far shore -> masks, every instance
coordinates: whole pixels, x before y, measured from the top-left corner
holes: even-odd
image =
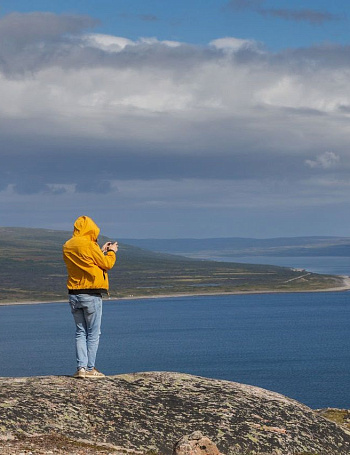
[[[321,289],[299,290],[255,290],[239,291],[225,292],[191,293],[161,294],[140,296],[132,295],[124,297],[105,297],[103,301],[114,300],[133,300],[148,299],[171,298],[210,296],[231,295],[240,295],[263,294],[286,294],[305,293],[338,292],[350,290],[350,276],[342,276],[343,280],[343,286],[330,288]],[[16,301],[0,302],[0,306],[23,305],[31,305],[57,303],[68,303],[68,298],[64,300],[36,301]]]

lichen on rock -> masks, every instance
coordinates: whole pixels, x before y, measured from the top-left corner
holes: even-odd
[[[199,431],[194,431],[192,434],[183,436],[180,440],[176,442],[173,451],[173,455],[221,455],[215,443],[205,436]]]
[[[171,455],[175,441],[198,430],[216,444],[220,453],[227,455],[246,454],[267,454],[296,455],[309,453],[320,455],[350,455],[350,436],[345,428],[319,415],[307,406],[279,394],[255,387],[222,380],[209,379],[178,373],[149,372],[107,377],[99,381],[79,380],[63,376],[58,377],[0,378],[0,436],[12,434],[14,438],[55,435],[72,440],[84,440],[94,444],[109,444],[114,447],[147,453]],[[6,443],[8,447],[14,441],[0,441],[0,453]]]

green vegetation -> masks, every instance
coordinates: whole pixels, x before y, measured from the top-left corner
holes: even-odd
[[[332,421],[338,424],[343,426],[348,430],[350,430],[350,410],[341,409],[329,408],[327,409],[323,409],[317,412],[319,413],[319,414],[327,419]]]
[[[183,257],[149,251],[121,243],[117,258],[117,264],[110,274],[111,297],[116,297],[213,293],[265,291],[303,291],[318,290],[343,286],[342,280],[337,277],[314,274],[276,266],[227,263],[188,259]],[[70,232],[47,230],[42,229],[10,228],[2,227],[0,231],[0,302],[17,301],[40,301],[61,300],[66,298],[66,272],[62,256],[62,244],[71,236]],[[104,243],[108,239],[100,238],[100,244]]]

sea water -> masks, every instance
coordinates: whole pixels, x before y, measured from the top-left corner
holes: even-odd
[[[226,262],[230,262],[256,264],[266,264],[299,269],[305,269],[310,272],[322,274],[327,274],[349,276],[350,274],[350,257],[336,257],[332,256],[328,257],[292,257],[258,256],[242,256],[222,257],[202,256],[200,258]]]
[[[349,384],[350,380],[350,339],[349,334],[350,292],[207,296],[104,301],[102,333],[96,366],[107,375],[141,371],[174,371],[250,384],[278,392],[298,400],[314,408],[329,407],[350,408]],[[74,373],[75,368],[74,335],[74,323],[68,304],[55,303],[35,305],[0,306],[0,376],[62,375]]]

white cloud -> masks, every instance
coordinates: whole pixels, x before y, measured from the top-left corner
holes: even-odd
[[[283,207],[285,198],[292,207],[348,200],[350,189],[343,182],[349,180],[350,157],[346,150],[349,142],[350,70],[349,57],[350,47],[326,46],[269,53],[254,41],[231,37],[219,38],[204,46],[145,38],[134,40],[116,36],[83,33],[85,21],[50,17],[56,28],[54,34],[44,26],[44,34],[40,36],[40,23],[48,18],[37,14],[26,32],[23,16],[21,31],[11,35],[12,27],[0,28],[14,43],[12,53],[0,45],[0,80],[1,188],[13,188],[23,192],[12,197],[23,198],[23,193],[51,196],[61,199],[92,197],[94,190],[113,198],[115,181],[120,189],[116,200],[128,199],[131,207],[142,205],[177,207],[234,208]],[[310,178],[310,167],[319,178],[333,172],[339,185],[324,185]],[[148,183],[135,185],[143,199],[132,191],[132,181]],[[89,188],[81,182],[83,178],[94,180]],[[79,193],[72,193],[72,188],[78,188]],[[32,38],[26,41],[28,32]]]
[[[82,39],[83,45],[94,47],[102,50],[108,52],[119,52],[127,46],[136,44],[131,40],[126,38],[109,35],[103,34],[99,34],[93,33],[95,34],[88,34],[83,36]]]
[[[305,164],[311,168],[315,168],[328,169],[334,168],[339,162],[340,161],[340,157],[333,152],[326,152],[316,157],[316,159],[312,160],[305,160]]]
[[[123,37],[103,34],[92,33],[84,35],[81,39],[83,46],[87,46],[96,48],[102,50],[106,52],[119,52],[123,50],[126,46],[135,46],[144,44],[147,45],[152,45],[161,44],[173,48],[181,46],[181,43],[176,41],[166,40],[160,41],[155,38],[142,37],[137,41],[133,41],[129,39]]]
[[[201,123],[205,132],[220,117],[232,120],[233,124],[245,122],[245,129],[240,129],[240,138],[259,134],[259,141],[270,142],[276,136],[277,143],[283,128],[287,137],[297,130],[301,140],[295,145],[300,148],[303,141],[317,141],[314,130],[323,131],[323,125],[328,123],[330,137],[338,131],[340,141],[345,133],[342,123],[337,121],[340,115],[344,118],[349,114],[341,106],[350,105],[350,96],[347,89],[349,80],[350,68],[333,67],[313,60],[312,49],[305,64],[305,56],[289,55],[283,52],[277,56],[266,52],[262,54],[254,41],[228,37],[215,40],[205,49],[174,42],[160,41],[153,38],[142,38],[136,41],[120,37],[97,34],[88,34],[71,41],[57,44],[57,52],[45,52],[45,43],[26,50],[26,56],[33,54],[30,65],[37,59],[37,69],[23,70],[12,77],[5,73],[1,78],[0,94],[3,101],[0,107],[0,115],[6,117],[42,118],[44,123],[51,123],[50,129],[69,124],[69,133],[81,133],[81,123],[93,122],[85,133],[99,137],[101,133],[119,139],[121,131],[111,119],[118,117],[118,123],[127,123],[126,130],[132,129],[145,114],[175,116],[172,120],[168,117],[176,136],[187,122]],[[7,58],[7,65],[26,64],[20,51]],[[165,141],[172,140],[171,127],[164,127],[160,135]],[[332,115],[327,119],[316,118],[311,111]],[[271,121],[278,121],[279,129],[273,129]],[[283,147],[292,148],[292,143],[285,143]],[[230,49],[232,53],[222,53],[222,49]],[[324,51],[317,49],[316,56]],[[223,136],[220,131],[219,142]],[[167,121],[164,117],[159,122]]]
[[[224,37],[226,38],[221,38],[213,40],[208,44],[218,49],[229,51],[233,51],[233,52],[244,49],[250,49],[256,51],[261,48],[261,44],[254,40],[250,39],[243,39],[232,37]]]
[[[272,55],[250,52],[245,56],[225,55],[212,46],[205,50],[185,45],[172,45],[146,40],[133,41],[115,37],[94,35],[95,44],[102,53],[90,54],[91,42],[84,37],[78,44],[73,43],[64,59],[46,64],[33,72],[24,73],[15,77],[1,76],[0,93],[1,100],[0,113],[1,118],[34,119],[31,128],[40,132],[44,124],[46,131],[69,135],[82,134],[98,138],[153,140],[166,142],[187,139],[189,147],[196,145],[217,144],[221,150],[231,153],[236,144],[250,144],[249,148],[276,149],[281,148],[281,138],[285,138],[282,150],[302,150],[305,146],[319,148],[336,141],[341,149],[348,140],[348,130],[343,120],[350,114],[339,108],[350,103],[348,68],[306,67],[297,59],[275,61]]]

